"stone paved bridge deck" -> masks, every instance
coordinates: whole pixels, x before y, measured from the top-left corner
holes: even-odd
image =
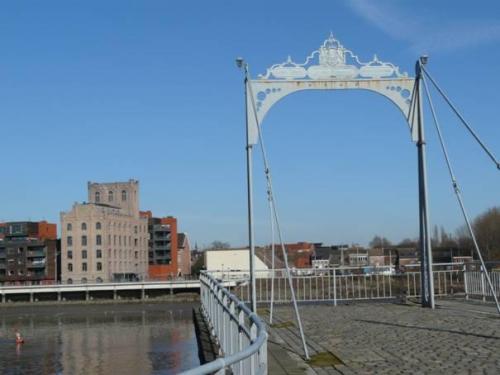
[[[493,307],[462,302],[439,302],[436,310],[423,309],[418,305],[403,305],[384,303],[371,303],[333,306],[329,305],[317,305],[301,306],[300,310],[311,354],[329,352],[342,362],[321,367],[306,363],[302,358],[303,354],[297,328],[294,322],[293,309],[287,306],[275,307],[275,324],[269,328],[270,336],[268,350],[270,374],[463,374],[500,374],[500,321]]]

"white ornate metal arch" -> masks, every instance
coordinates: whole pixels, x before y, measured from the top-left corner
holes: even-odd
[[[257,121],[261,123],[268,112],[279,100],[290,94],[304,90],[341,90],[362,89],[372,91],[384,96],[397,106],[407,120],[412,139],[415,143],[418,139],[416,122],[410,117],[415,82],[415,78],[409,77],[407,73],[400,73],[399,68],[391,63],[379,61],[376,54],[370,62],[364,63],[351,51],[347,49],[336,39],[331,34],[319,49],[311,53],[306,59],[304,63],[295,63],[289,56],[286,62],[271,66],[264,75],[259,75],[258,79],[249,79],[248,83],[251,87],[247,88],[248,144],[253,145],[258,143],[258,134]]]
[[[247,65],[241,57],[236,60],[239,67],[245,66],[245,79],[247,139],[246,153],[247,157],[248,221],[250,260],[250,283],[252,307],[253,312],[257,309],[255,274],[255,255],[253,213],[252,150],[259,140],[260,125],[268,112],[279,100],[292,93],[304,90],[339,90],[362,89],[372,91],[384,96],[400,109],[408,124],[412,140],[416,143],[418,154],[419,208],[421,277],[421,297],[423,306],[434,308],[434,299],[432,269],[432,253],[431,249],[427,194],[425,144],[422,104],[421,97],[422,66],[426,64],[427,59],[424,55],[418,60],[415,68],[416,78],[409,77],[407,73],[400,73],[399,68],[391,63],[380,61],[375,55],[370,62],[364,63],[351,51],[342,46],[340,42],[331,35],[320,48],[309,55],[303,64],[296,63],[289,57],[286,62],[271,66],[264,75],[260,75],[257,79],[250,79]],[[309,358],[307,348],[291,279],[289,279],[292,298],[306,358]],[[274,205],[271,180],[262,143],[261,143],[264,159],[271,211]],[[279,221],[274,207],[273,220]]]

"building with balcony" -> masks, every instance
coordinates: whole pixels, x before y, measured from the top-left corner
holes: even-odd
[[[148,250],[148,262],[149,260],[148,274],[151,279],[163,280],[183,275],[182,270],[179,266],[178,241],[177,224],[177,219],[171,216],[162,218],[153,217],[150,210],[145,212],[141,212],[141,216],[147,218],[148,222],[148,231],[149,235]]]
[[[61,277],[63,282],[68,283],[103,282],[129,280],[141,280],[147,277],[148,257],[148,219],[140,216],[139,209],[139,182],[135,180],[130,180],[126,182],[100,183],[88,182],[88,202],[80,203],[75,203],[70,211],[61,213]]]
[[[40,222],[14,222],[0,223],[0,284],[46,284],[56,282],[58,271],[57,258],[58,248],[57,231],[56,224],[48,223],[44,221]]]

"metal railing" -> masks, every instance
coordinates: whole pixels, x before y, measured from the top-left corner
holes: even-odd
[[[486,282],[486,278],[483,272],[479,271],[473,271],[465,270],[464,273],[465,299],[474,298],[480,298],[484,301],[492,299],[493,297],[492,293]],[[492,271],[488,273],[493,286],[493,288],[497,297],[500,297],[500,271]]]
[[[408,297],[418,297],[420,293],[420,271],[418,265],[410,265],[405,267],[404,272],[396,273],[393,267],[363,267],[313,268],[291,270],[292,282],[298,302],[315,302],[322,301],[335,303],[356,300],[378,300]],[[462,265],[447,263],[445,264],[435,264],[433,269],[435,296],[447,296],[464,292],[464,277]],[[221,279],[234,281],[238,285],[234,292],[244,301],[250,301],[250,290],[246,275],[249,271],[241,271],[235,272],[225,271],[215,273]],[[256,294],[258,303],[267,303],[271,302],[272,270],[256,271]],[[291,296],[284,269],[276,269],[274,273],[274,303],[289,303]]]
[[[267,333],[264,324],[260,318],[210,274],[203,271],[200,275],[201,290],[200,295],[203,315],[210,327],[212,335],[216,338],[220,351],[220,357],[213,361],[182,373],[183,375],[218,374],[225,374],[228,368],[235,374],[267,374]]]

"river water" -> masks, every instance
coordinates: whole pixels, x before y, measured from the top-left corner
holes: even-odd
[[[105,375],[118,374],[174,374],[199,365],[194,327],[192,320],[192,309],[195,303],[166,302],[145,304],[133,303],[80,305],[4,307],[0,309],[0,374],[101,374]],[[19,330],[25,340],[25,344],[15,345],[15,330]]]

